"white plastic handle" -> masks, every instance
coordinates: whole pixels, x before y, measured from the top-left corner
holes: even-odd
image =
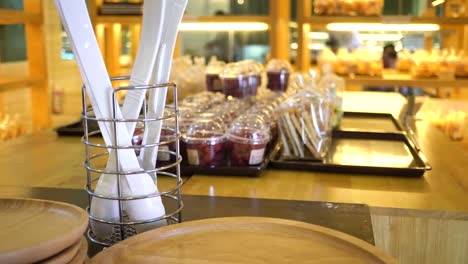
[[[155,83],[168,83],[172,64],[172,56],[174,51],[179,25],[182,19],[188,0],[173,0],[170,5],[166,5],[166,18],[164,22],[164,29],[161,41],[161,48],[157,60],[157,65],[154,69]],[[147,116],[149,118],[160,118],[163,116],[167,92],[167,88],[161,88],[154,92],[150,92],[149,101],[149,106]],[[143,140],[143,144],[148,144],[160,142],[160,135],[162,124],[161,120],[157,122],[151,122],[145,130]],[[157,156],[158,148],[147,148],[142,151],[139,158],[143,163],[143,168],[154,168]],[[161,51],[163,48],[164,52]]]

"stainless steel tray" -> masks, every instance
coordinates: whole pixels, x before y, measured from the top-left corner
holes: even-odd
[[[344,112],[343,118],[339,127],[338,130],[347,131],[353,131],[376,132],[402,132],[403,129],[399,121],[392,116],[394,115],[387,113],[375,113],[353,112]]]
[[[281,147],[277,148],[270,161],[270,167],[278,169],[316,171],[336,173],[363,174],[400,176],[422,176],[426,171],[431,169],[424,155],[415,145],[406,133],[390,133],[368,132],[342,131],[337,130],[333,132],[333,142],[327,156],[322,160],[308,160],[304,159],[298,160],[284,159],[281,154]]]

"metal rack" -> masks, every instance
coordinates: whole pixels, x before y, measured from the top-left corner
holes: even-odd
[[[180,176],[180,163],[182,159],[179,150],[179,139],[180,139],[176,85],[171,83],[151,85],[125,86],[115,88],[112,94],[113,117],[109,119],[100,119],[95,116],[92,107],[87,107],[87,98],[86,87],[82,86],[82,101],[83,111],[82,115],[84,131],[83,142],[85,146],[85,164],[87,183],[85,188],[89,195],[89,204],[88,209],[90,225],[87,235],[90,240],[99,245],[107,247],[145,230],[161,225],[180,223],[183,204],[181,197],[181,188],[183,182]],[[147,96],[145,97],[140,115],[137,119],[117,119],[115,112],[118,102],[118,98],[122,98],[129,90],[140,90],[147,95],[150,91],[156,89],[166,89],[173,92],[172,103],[165,105],[163,116],[156,118],[147,118]],[[137,130],[142,131],[152,122],[161,122],[171,133],[157,143],[143,145],[133,141],[138,137],[135,133],[132,137],[132,144],[123,146],[117,144],[117,132],[116,125],[121,122],[126,123],[131,122],[136,124]],[[156,162],[155,168],[147,169],[142,168],[136,171],[123,171],[120,167],[118,151],[131,149],[137,152],[147,148],[157,148],[158,156],[163,155],[171,158],[165,162]],[[157,190],[157,176],[164,176],[169,178],[170,184],[167,188],[147,195],[126,195],[123,190],[126,178],[136,174],[145,174],[152,175]],[[165,213],[157,218],[133,220],[125,209],[131,204],[135,205],[136,201],[150,202],[160,198],[164,205]],[[91,208],[92,199],[102,199],[105,203],[115,205],[119,217],[110,219],[93,215]],[[96,192],[96,186],[99,179],[104,176],[109,177],[116,177],[116,193],[108,194],[100,194]],[[93,130],[92,127],[97,127],[95,123],[106,122],[111,124],[113,136],[113,141],[111,145],[106,145],[100,134],[100,129]],[[105,237],[97,235],[93,226],[111,230],[109,235]],[[105,166],[109,158],[115,158],[116,169]],[[111,78],[111,82],[127,81],[129,76]],[[115,155],[110,156],[111,151],[115,151]]]

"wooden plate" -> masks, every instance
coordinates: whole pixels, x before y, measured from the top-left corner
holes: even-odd
[[[88,253],[87,255],[88,249],[88,243],[86,239],[84,238],[83,242],[79,250],[75,256],[68,264],[80,264],[85,263],[85,262],[88,257]]]
[[[64,250],[55,255],[39,262],[42,264],[56,264],[69,263],[77,254],[83,243],[86,243],[86,238],[83,236],[80,240]]]
[[[53,201],[30,199],[6,199],[0,199],[0,263],[29,263],[45,259],[58,253],[68,247],[77,242],[86,230],[88,223],[88,214],[82,209],[73,205]]]
[[[271,218],[241,217],[217,218],[186,222],[157,229],[134,236],[103,251],[91,259],[91,263],[235,263],[395,263],[395,261],[370,244],[346,234],[322,227],[302,222]]]

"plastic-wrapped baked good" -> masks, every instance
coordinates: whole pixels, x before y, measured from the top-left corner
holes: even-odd
[[[455,76],[455,72],[457,63],[460,59],[456,54],[454,50],[450,51],[444,50],[440,59],[440,65],[439,69],[438,76],[441,79],[453,79]]]
[[[435,50],[430,54],[424,50],[420,50],[415,52],[412,59],[413,63],[412,62],[411,75],[414,77],[421,78],[425,78],[436,77],[438,74],[440,65],[440,61],[439,56]]]
[[[353,0],[344,0],[343,3],[343,15],[354,16],[355,16],[358,14],[359,10],[359,1]]]
[[[358,12],[362,15],[369,16],[374,16],[381,15],[383,10],[384,2],[383,0],[361,0],[360,6],[360,12]]]
[[[332,50],[328,48],[324,48],[317,60],[318,65],[319,69],[323,69],[322,68],[325,64],[329,64],[330,65],[332,69],[334,69],[336,64],[337,64],[337,57]]]
[[[331,117],[332,127],[335,128],[339,126],[341,122],[343,115],[343,108],[342,110],[344,92],[345,88],[345,83],[344,79],[332,73],[329,67],[325,66],[323,70],[323,75],[319,81],[317,85],[317,90],[320,91],[321,95],[325,96],[330,99],[333,103],[333,112]]]
[[[468,77],[468,57],[462,54],[459,59],[455,64],[455,76],[465,78],[463,77]]]
[[[329,0],[316,0],[314,3],[314,13],[318,15],[323,15],[327,14],[327,12],[328,4]]]
[[[396,62],[396,69],[403,72],[407,72],[410,71],[412,62],[412,57],[411,53],[407,50],[405,49],[398,53],[398,58]]]
[[[305,158],[320,159],[324,158],[327,153],[331,143],[332,119],[334,104],[332,99],[328,96],[318,91],[306,90],[301,90],[295,95],[281,104],[278,108],[278,117],[279,139],[282,143],[282,156],[289,159],[301,159]]]
[[[336,63],[334,65],[334,72],[339,75],[347,75],[351,73],[353,68],[354,63],[354,59],[352,55],[345,48],[341,48],[338,50]]]

